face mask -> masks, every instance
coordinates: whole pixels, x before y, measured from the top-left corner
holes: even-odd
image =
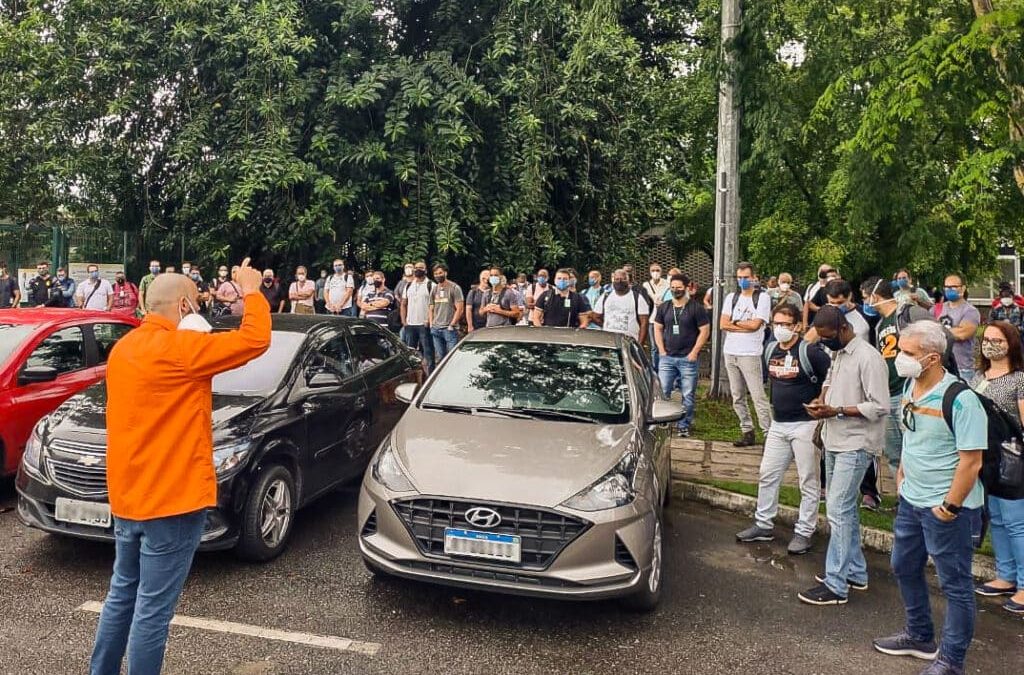
[[[488,280],[489,285],[492,287],[497,287],[500,283],[501,280],[499,276],[491,275]]]
[[[797,334],[790,328],[783,326],[775,326],[773,329],[773,335],[778,342],[784,344],[790,342]]]
[[[661,272],[654,271],[650,271],[650,276],[651,280],[657,282],[661,277]]]
[[[676,299],[682,299],[686,297],[687,293],[686,289],[671,289],[672,296]]]
[[[446,275],[441,274],[443,275],[435,275],[434,279],[436,283],[441,284],[445,282],[446,280]]]
[[[98,279],[100,275],[98,271],[94,271],[89,273],[90,278],[94,280]]]
[[[298,274],[297,273],[296,278],[299,282],[304,282],[307,278],[305,274]]]
[[[990,360],[1000,360],[1004,358],[1008,355],[1009,347],[1005,345],[986,342],[982,342],[981,351],[984,357]]]
[[[151,274],[155,275],[159,274],[160,270],[160,268],[155,266],[149,268],[151,273]]]
[[[191,313],[181,316],[182,313],[179,305],[179,312],[181,317],[178,326],[178,330],[193,331],[195,332],[208,333],[212,331],[212,327],[206,319],[200,315],[189,299],[186,299]]]
[[[226,278],[227,276],[227,271],[225,270],[221,270],[218,272],[218,276],[221,278]]]
[[[954,289],[945,289],[944,294],[945,299],[950,302],[955,302],[961,299],[960,292]]]
[[[543,286],[547,285],[548,279],[546,276],[538,276],[537,279],[537,284],[541,286]]]
[[[555,284],[559,291],[563,291],[569,289],[569,280],[556,280]]]
[[[783,282],[778,285],[779,290],[783,292],[787,292],[791,289],[791,284],[787,282]]]
[[[381,280],[376,280],[372,283],[375,287],[379,288],[383,286],[383,281]]]
[[[405,276],[412,276],[414,271],[414,267],[406,267],[405,266],[404,271]]]
[[[185,275],[189,275],[191,271],[191,267],[189,266],[184,266],[182,269],[182,273]]]
[[[1009,297],[1004,297],[1000,299],[1001,305],[1005,307],[1011,307],[1014,303],[1013,298]]]
[[[844,344],[838,336],[828,339],[822,338],[820,342],[822,346],[834,352],[838,352],[845,348]]]
[[[902,352],[896,356],[894,364],[898,375],[903,378],[916,379],[920,376],[924,369],[920,361]]]
[[[875,317],[879,316],[879,312],[873,304],[865,303],[863,306],[863,311],[866,316],[871,317]]]
[[[66,275],[62,273],[60,273],[57,278],[60,280],[64,280],[66,277]]]
[[[844,305],[832,305],[835,307],[840,311],[842,315],[847,315],[850,311],[850,307],[846,304],[842,304]]]
[[[613,287],[616,293],[621,295],[625,293],[629,290],[629,286],[628,282],[624,281],[617,281],[613,283]]]
[[[120,276],[115,277],[116,284],[122,284],[125,282],[125,278]]]
[[[597,279],[591,278],[589,279],[588,280],[588,285],[591,287],[595,287],[599,285],[599,281]]]
[[[335,273],[341,273],[343,270],[343,266],[339,265],[334,265],[333,269]]]
[[[271,286],[273,282],[273,278],[271,277],[264,277],[263,282],[266,286]]]
[[[821,281],[825,281],[828,277],[830,273],[831,272],[821,272],[818,277]]]
[[[904,289],[909,288],[910,284],[909,279],[902,278],[896,280],[896,286],[900,289]]]
[[[414,272],[414,276],[418,278],[424,278],[426,275],[426,270],[422,269],[415,269]]]
[[[752,279],[746,278],[742,278],[737,280],[738,287],[741,291],[745,291],[750,289],[753,287],[753,283]]]

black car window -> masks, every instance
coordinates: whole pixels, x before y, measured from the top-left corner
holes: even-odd
[[[74,326],[57,331],[45,338],[41,344],[35,348],[26,361],[26,367],[51,367],[56,369],[59,374],[68,373],[85,368],[84,343],[83,333],[80,327]]]
[[[313,372],[326,369],[338,375],[343,379],[350,377],[354,374],[351,355],[346,337],[342,334],[334,334],[319,344],[310,365],[309,372]]]
[[[357,325],[352,327],[352,333],[353,345],[356,367],[359,372],[363,372],[389,359],[397,354],[397,348],[379,329],[369,326]]]
[[[106,362],[113,347],[117,342],[132,329],[131,325],[119,323],[98,323],[93,325],[93,332],[96,344],[98,356],[98,363],[102,364]]]

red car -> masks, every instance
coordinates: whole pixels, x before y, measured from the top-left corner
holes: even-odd
[[[0,309],[0,477],[15,474],[26,443],[36,423],[73,395],[104,378],[107,355],[115,343],[139,323],[135,318],[106,312],[86,310],[46,308],[42,309]]]

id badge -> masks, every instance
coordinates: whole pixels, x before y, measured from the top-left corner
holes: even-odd
[[[680,330],[678,325],[673,325],[672,330],[673,328],[673,335],[678,335],[680,334]]]
[[[565,298],[564,303],[564,307],[567,309],[571,309],[571,299],[569,298]]]
[[[793,362],[793,358],[791,354],[787,354],[785,358],[784,365],[785,368],[788,369],[792,367]]]

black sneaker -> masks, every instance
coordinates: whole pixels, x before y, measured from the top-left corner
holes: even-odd
[[[882,653],[895,656],[910,656],[924,660],[934,660],[938,654],[938,646],[934,640],[926,642],[914,640],[905,630],[895,635],[888,637],[875,639],[872,644],[876,650]]]
[[[869,587],[868,583],[864,583],[856,582],[850,579],[847,579],[848,586],[853,590],[862,591],[867,591]],[[825,574],[820,574],[815,576],[815,581],[824,584],[826,580]]]
[[[744,432],[740,439],[734,441],[732,445],[737,448],[754,446],[756,443],[755,435],[753,431]]]
[[[975,593],[978,595],[988,597],[1013,596],[1017,593],[1017,587],[1013,586],[1008,588],[996,587],[989,584],[980,584],[975,587]]]
[[[836,594],[824,584],[821,585],[798,594],[798,599],[803,603],[819,606],[842,605],[848,602],[847,597],[840,596]]]

